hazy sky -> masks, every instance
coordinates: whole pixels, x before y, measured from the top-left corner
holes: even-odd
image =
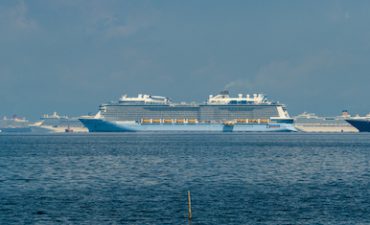
[[[174,0],[160,1],[130,0],[35,0],[29,1],[1,0],[0,8],[0,115],[20,114],[30,118],[37,118],[42,114],[57,111],[63,114],[78,115],[96,112],[99,104],[116,99],[122,94],[146,93],[171,97],[174,101],[203,101],[210,95],[227,88],[232,94],[262,92],[271,99],[287,104],[290,115],[306,111],[329,115],[339,114],[342,109],[347,109],[354,113],[364,114],[370,111],[370,1],[292,1],[202,0],[186,1]]]

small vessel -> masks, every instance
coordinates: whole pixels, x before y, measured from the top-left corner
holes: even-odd
[[[68,126],[65,130],[66,133],[70,133],[74,132],[74,130],[70,128],[70,125],[68,125]]]
[[[240,94],[235,97],[231,97],[228,91],[223,91],[215,96],[210,95],[206,102],[198,104],[196,103],[175,103],[166,97],[144,94],[140,94],[136,97],[130,97],[124,95],[116,102],[105,103],[100,106],[98,113],[94,116],[85,116],[80,118],[80,120],[90,132],[127,132],[150,131],[208,131],[231,132],[282,132],[297,131],[293,124],[293,119],[289,117],[285,105],[267,100],[263,94]]]

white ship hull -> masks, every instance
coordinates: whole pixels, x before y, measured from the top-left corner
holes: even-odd
[[[166,131],[187,131],[210,132],[214,131],[219,132],[292,132],[297,131],[292,124],[280,123],[254,124],[237,124],[233,125],[217,124],[204,123],[190,124],[165,124],[161,123],[157,124],[143,124],[135,122],[113,121],[106,121],[102,119],[92,119],[85,118],[80,120],[87,128],[91,132],[139,132]]]

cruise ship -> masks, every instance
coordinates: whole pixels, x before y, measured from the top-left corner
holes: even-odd
[[[347,110],[343,110],[341,116],[326,117],[322,117],[317,115],[313,113],[309,113],[305,112],[293,117],[295,126],[299,131],[306,132],[330,132],[328,133],[337,132],[357,132],[359,131],[345,120],[352,118],[351,117]]]
[[[41,117],[41,121],[35,123],[31,125],[32,131],[38,133],[52,133],[73,132],[87,132],[87,130],[81,122],[80,122],[78,117],[61,116],[56,112],[52,113],[54,114],[48,115],[50,114],[45,114]]]
[[[346,119],[346,121],[359,130],[359,132],[370,132],[370,113],[365,116],[362,117],[358,115],[354,117]]]
[[[266,99],[263,94],[244,95],[240,94],[235,97],[231,97],[228,91],[224,91],[214,96],[210,95],[206,102],[201,104],[191,103],[174,103],[167,97],[140,94],[136,97],[130,97],[123,95],[117,102],[113,102],[100,105],[98,113],[94,116],[89,116],[81,117],[80,120],[90,132],[127,132],[150,131],[207,131],[230,132],[282,132],[297,131],[293,124],[293,120],[289,115],[284,105],[277,102],[272,102]]]
[[[29,126],[30,122],[23,117],[19,117],[15,115],[14,114],[11,118],[4,116],[0,121],[0,132],[7,133],[27,133],[32,131],[30,127]]]

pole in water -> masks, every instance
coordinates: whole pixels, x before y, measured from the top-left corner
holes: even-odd
[[[188,219],[191,220],[192,218],[191,202],[191,195],[189,190],[188,193]]]

